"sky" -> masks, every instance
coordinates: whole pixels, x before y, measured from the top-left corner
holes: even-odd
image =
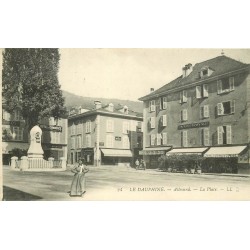
[[[115,98],[129,100],[135,100],[149,93],[151,88],[157,89],[161,87],[182,74],[182,68],[185,64],[190,63],[195,64],[221,55],[222,49],[144,49],[60,49],[61,56],[59,74],[59,80],[62,89],[81,96],[94,97]],[[250,63],[250,49],[223,49],[225,55],[245,63]]]

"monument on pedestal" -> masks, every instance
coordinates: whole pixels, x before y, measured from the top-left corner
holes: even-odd
[[[41,140],[42,132],[41,128],[37,125],[30,130],[30,146],[28,150],[28,158],[42,158],[43,160],[43,156],[44,152],[41,145]]]

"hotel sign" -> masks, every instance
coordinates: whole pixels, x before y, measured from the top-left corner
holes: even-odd
[[[209,126],[209,121],[205,121],[207,122],[202,122],[196,123],[186,124],[180,125],[178,126],[178,130],[185,129],[194,128],[205,127]]]

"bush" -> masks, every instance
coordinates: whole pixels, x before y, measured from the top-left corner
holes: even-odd
[[[11,155],[14,156],[19,157],[17,158],[21,158],[23,156],[27,156],[27,153],[28,149],[24,150],[25,149],[15,148],[13,149],[12,150]]]

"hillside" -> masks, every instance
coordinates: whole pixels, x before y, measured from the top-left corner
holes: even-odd
[[[110,104],[108,103],[112,103],[116,106],[121,105],[127,105],[129,109],[134,111],[142,113],[143,111],[143,103],[141,102],[127,100],[113,99],[102,98],[88,97],[79,96],[66,91],[62,90],[63,95],[65,98],[65,104],[68,109],[75,106],[82,106],[82,108],[90,109],[94,108],[94,101],[97,100],[101,101],[103,105]]]

